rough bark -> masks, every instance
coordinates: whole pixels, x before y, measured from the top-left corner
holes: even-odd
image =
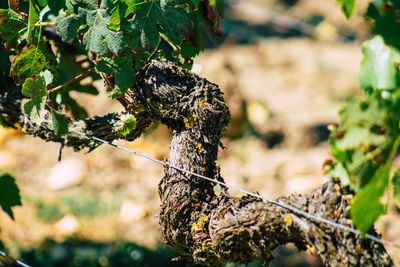
[[[238,198],[230,196],[224,188],[219,194],[211,182],[186,174],[169,167],[165,167],[165,175],[159,183],[159,193],[161,201],[160,228],[164,241],[180,253],[182,257],[193,262],[214,265],[226,261],[240,263],[259,261],[267,263],[272,260],[271,252],[274,248],[292,242],[301,250],[312,247],[326,265],[333,266],[394,266],[383,245],[376,242],[362,238],[353,234],[307,218],[275,205],[263,202],[258,198],[247,196]],[[216,161],[218,154],[221,133],[229,122],[229,112],[218,86],[168,62],[152,61],[144,67],[138,76],[138,85],[135,91],[128,92],[122,101],[126,107],[138,105],[144,108],[143,114],[160,121],[168,126],[173,132],[168,159],[169,164],[211,177],[222,181]],[[341,187],[339,181],[331,180],[309,194],[283,197],[278,200],[314,215],[328,219],[344,225],[352,226],[349,214],[352,193],[346,188]],[[72,134],[65,137],[49,137],[55,134],[48,128],[42,128],[43,134],[27,131],[28,134],[36,135],[48,141],[56,141],[68,145]],[[96,133],[96,128],[91,128],[90,133],[109,140],[115,139],[113,133],[114,126],[104,126],[102,131]],[[0,102],[0,114],[8,118],[20,118],[16,121],[26,127],[20,114],[6,116],[5,105]],[[74,148],[80,149],[85,146],[91,148],[90,144],[75,141]],[[112,125],[112,120],[105,119],[102,123]],[[137,135],[145,129],[137,129]],[[377,235],[372,229],[371,234]]]
[[[3,124],[11,127],[20,126],[24,134],[35,136],[47,141],[60,143],[64,147],[72,147],[75,151],[79,151],[83,149],[87,148],[91,151],[103,143],[101,143],[72,132],[70,134],[62,136],[55,134],[52,126],[47,119],[39,125],[37,125],[29,120],[30,119],[21,112],[21,104],[24,100],[23,94],[18,93],[2,92],[0,95],[0,119]],[[135,115],[137,127],[126,136],[120,134],[115,130],[124,123],[121,117],[126,113],[110,113],[104,116],[96,116],[82,120],[76,120],[68,124],[70,128],[92,136],[95,136],[110,142],[119,139],[123,139],[129,141],[133,141],[141,135],[152,122],[148,113],[143,111],[136,111],[128,110]]]

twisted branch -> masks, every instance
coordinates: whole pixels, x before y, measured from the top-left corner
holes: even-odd
[[[172,168],[165,167],[165,175],[159,183],[159,193],[161,201],[160,228],[164,241],[180,253],[182,257],[193,262],[214,265],[226,261],[240,263],[258,261],[269,263],[272,259],[271,251],[276,247],[293,242],[300,251],[312,246],[324,263],[331,266],[394,266],[383,245],[328,225],[317,222],[272,204],[266,203],[255,197],[245,196],[238,198],[230,196],[224,188],[220,194],[216,192],[212,183],[180,172]],[[152,61],[141,70],[138,77],[137,90],[128,92],[120,101],[132,113],[131,106],[140,105],[144,110],[134,115],[141,122],[129,136],[131,141],[142,133],[150,122],[150,117],[159,120],[170,128],[173,132],[168,160],[169,164],[211,177],[222,181],[216,162],[221,133],[229,122],[229,112],[218,86],[170,63],[161,61]],[[349,213],[352,194],[347,188],[341,187],[339,181],[331,180],[309,194],[283,197],[278,200],[314,215],[325,218],[344,225],[352,226]],[[18,123],[24,128],[25,132],[49,141],[59,142],[66,146],[70,146],[77,150],[87,147],[91,150],[99,144],[71,134],[62,137],[55,135],[48,125],[34,127],[20,112],[20,99],[7,94],[0,94],[0,113],[3,123],[11,125]],[[97,117],[71,123],[70,127],[110,141],[121,137],[114,131],[116,123],[121,119],[119,114],[110,114],[104,117]],[[369,234],[377,235],[372,229]]]

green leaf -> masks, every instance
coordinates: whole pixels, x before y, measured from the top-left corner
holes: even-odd
[[[120,88],[116,87],[109,93],[108,97],[114,99],[116,99],[122,96],[124,93]]]
[[[34,78],[27,78],[24,83],[22,87],[22,91],[23,95],[24,95],[31,98],[39,98],[46,97],[47,95],[46,83],[45,78],[40,75]]]
[[[19,206],[23,203],[21,203],[20,192],[18,187],[15,182],[15,178],[8,174],[4,174],[0,176],[0,205],[4,212],[6,212],[14,221],[14,216],[11,208],[15,206]]]
[[[400,209],[400,168],[398,169],[397,169],[393,176],[392,181],[392,185],[393,183],[394,190],[393,195],[394,193],[394,199]]]
[[[49,46],[43,43],[38,44],[40,45],[32,45],[26,49],[22,51],[19,55],[17,55],[12,63],[10,73],[13,77],[17,84],[23,84],[26,78],[30,78],[34,75],[39,75],[43,71],[48,70],[55,74],[57,73],[57,62],[55,57]]]
[[[42,72],[41,71],[40,76],[42,76],[44,78],[46,87],[53,83],[54,79],[54,75],[48,70],[46,70]]]
[[[95,67],[98,72],[102,72],[108,74],[108,75],[112,75],[117,67],[114,62],[111,58],[104,57],[98,61]]]
[[[58,14],[61,9],[66,8],[66,1],[64,0],[47,0],[48,6],[50,10],[51,10],[53,14]]]
[[[367,233],[379,217],[386,212],[384,205],[380,201],[380,199],[387,188],[389,181],[390,164],[390,160],[388,160],[385,165],[382,166],[370,181],[355,197],[352,202],[351,207],[351,217],[355,226],[363,235]]]
[[[114,59],[103,57],[96,65],[96,69],[98,72],[102,72],[110,75],[114,75],[115,83],[115,87],[109,95],[109,97],[113,98],[117,98],[127,91],[128,88],[133,86],[136,80],[136,76],[134,68],[132,63],[127,61],[127,59],[123,57],[115,57]]]
[[[336,147],[341,150],[345,150],[356,149],[360,148],[362,146],[369,147],[373,145],[375,146],[379,146],[383,145],[386,141],[386,137],[384,135],[371,132],[371,130],[367,128],[354,125],[353,127],[349,128],[343,138],[336,140]]]
[[[46,97],[41,97],[43,98],[32,98],[26,102],[23,106],[23,110],[25,114],[27,114],[31,121],[37,124],[40,124],[44,118],[45,112]]]
[[[115,76],[115,86],[121,90],[122,92],[126,92],[128,88],[134,85],[136,76],[133,68],[132,63],[127,63],[123,65],[122,64],[121,68],[116,71]]]
[[[383,38],[379,35],[368,41],[363,43],[362,50],[364,57],[361,66],[360,74],[359,78],[360,86],[365,89],[371,89],[375,90],[380,89],[391,90],[397,88],[396,72],[397,74],[396,64],[400,59],[400,53],[394,48],[388,47],[384,42]]]
[[[0,36],[3,41],[9,46],[15,47],[17,41],[25,37],[26,31],[27,33],[28,26],[26,21],[20,18],[19,14],[11,9],[0,9]]]
[[[145,49],[157,47],[160,39],[160,32],[164,33],[169,40],[176,45],[180,44],[183,40],[188,31],[188,17],[185,10],[177,6],[170,6],[166,0],[154,0],[156,1],[147,2],[137,6],[135,18],[131,22],[131,27],[136,34],[133,35],[132,45],[139,45],[139,48],[145,48]]]
[[[60,135],[64,135],[68,133],[69,131],[68,124],[64,114],[61,113],[53,109],[51,109],[51,114],[54,130],[55,134]]]
[[[64,12],[58,16],[57,21],[57,25],[56,29],[63,41],[67,41],[72,40],[76,37],[78,29],[80,25],[78,18],[74,15],[66,16],[68,15]]]
[[[41,9],[36,0],[29,0],[29,9],[28,28],[28,41],[31,43],[37,43],[37,31],[35,28],[35,24],[39,21],[40,17],[40,13]]]
[[[353,14],[355,8],[356,0],[337,0],[336,2],[340,5],[342,10],[348,20]]]
[[[340,118],[340,126],[333,130],[330,137],[331,149],[331,153],[341,164],[340,166],[346,170],[348,177],[341,176],[342,182],[349,183],[352,189],[357,192],[370,182],[381,165],[382,162],[385,162],[391,158],[392,148],[399,133],[398,123],[398,116],[390,111],[386,102],[382,100],[381,95],[376,93],[365,97],[355,97],[347,101],[343,109],[339,112]]]
[[[365,15],[368,18],[372,19],[373,23],[373,29],[374,33],[382,36],[386,44],[394,46],[400,50],[400,37],[398,33],[398,30],[400,26],[400,22],[398,19],[398,15],[400,7],[400,2],[396,1],[371,0]]]
[[[352,186],[352,182],[351,184],[350,179],[347,171],[344,167],[340,162],[327,162],[329,163],[324,163],[323,170],[324,168],[324,175],[326,175],[333,178],[340,179],[340,182],[341,180],[343,186],[350,185],[351,189],[353,189]]]
[[[125,136],[129,134],[130,132],[136,128],[136,117],[135,119],[134,115],[129,115],[122,118],[123,123],[124,124],[119,127],[116,128],[116,131],[122,135]]]
[[[114,30],[114,31],[118,30],[119,26],[121,22],[120,13],[120,5],[116,5],[116,6],[111,12],[111,16],[109,20],[109,24],[108,27],[110,30]]]
[[[108,21],[110,17],[107,13],[102,10],[97,10],[96,15],[95,23],[84,35],[83,41],[87,51],[96,53],[98,57],[103,56],[107,56],[109,53],[109,51],[114,54],[120,53],[127,46],[126,41],[124,35],[120,32],[116,32],[107,28]]]

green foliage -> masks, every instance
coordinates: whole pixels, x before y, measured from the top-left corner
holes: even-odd
[[[394,190],[394,198],[400,207],[399,194],[399,171],[390,177],[392,160],[400,142],[399,116],[400,104],[400,71],[399,67],[400,59],[400,46],[398,14],[400,1],[371,0],[365,16],[372,20],[375,37],[365,42],[362,47],[363,58],[359,78],[360,86],[365,92],[365,96],[356,97],[348,101],[340,112],[340,125],[332,131],[330,141],[332,146],[331,154],[336,158],[336,162],[329,162],[324,166],[327,174],[333,177],[340,178],[344,185],[348,185],[357,193],[351,205],[351,217],[356,227],[364,234],[368,231],[381,214],[385,213],[387,203],[382,203],[381,199],[392,183]],[[343,10],[348,18],[350,14],[351,6],[353,1],[340,1],[342,8],[345,3],[349,5]]]
[[[26,35],[28,27],[27,21],[17,13],[11,9],[0,9],[0,37],[7,46],[11,47],[15,47],[16,45],[21,39],[26,38]]]
[[[115,130],[124,136],[128,135],[130,132],[136,128],[136,118],[132,115],[128,115],[123,118],[122,117],[123,124],[117,128]]]
[[[348,19],[353,15],[355,7],[356,1],[357,0],[336,0],[336,2],[340,5],[343,12]]]
[[[63,41],[66,41],[73,40],[76,36],[80,25],[77,17],[73,15],[69,16],[64,12],[62,12],[59,16],[57,20],[57,25],[56,29],[57,31],[60,35]]]
[[[398,62],[400,62],[400,54],[398,50],[385,44],[383,38],[379,35],[368,41],[364,42],[362,49],[364,58],[362,62],[360,74],[359,78],[361,87],[369,91],[374,90],[394,90],[398,85]]]
[[[32,45],[25,49],[18,55],[14,59],[12,63],[10,73],[13,77],[17,84],[23,84],[27,78],[31,78],[32,76],[40,74],[42,71],[49,70],[54,74],[57,74],[57,61],[48,44],[42,42],[38,45]]]
[[[63,114],[55,110],[56,109],[51,109],[51,115],[53,124],[54,132],[59,135],[64,135],[68,133],[69,132],[67,120]]]
[[[400,207],[400,169],[397,169],[393,176],[392,181],[394,189],[394,199],[399,207]]]
[[[398,19],[398,14],[400,10],[400,3],[398,0],[394,1],[380,0],[371,0],[368,7],[366,14],[365,12],[366,17],[372,20],[374,33],[382,36],[386,44],[394,46],[398,49],[400,49],[400,37],[398,33],[399,32],[400,22]]]
[[[47,96],[46,83],[44,77],[39,75],[32,78],[27,78],[25,82],[22,87],[22,92],[25,96],[31,98],[27,102],[23,104],[23,110],[35,124],[40,124],[44,117],[45,111],[45,107]]]
[[[352,204],[351,213],[351,217],[356,227],[363,233],[367,233],[378,217],[386,212],[385,206],[381,203],[380,199],[385,191],[389,183],[390,161],[389,159],[385,165],[381,166],[375,173],[371,180],[362,189],[356,196]]]
[[[14,216],[11,208],[15,206],[19,206],[22,204],[20,198],[19,189],[15,182],[15,178],[8,174],[4,174],[0,176],[0,205],[4,212],[5,212],[14,220]]]
[[[90,220],[94,220],[98,217],[105,216],[113,216],[121,209],[121,197],[119,193],[114,193],[106,197],[101,197],[96,194],[92,194],[86,191],[80,190],[79,191],[68,195],[54,202],[48,201],[44,201],[39,198],[33,197],[28,197],[27,200],[28,201],[36,206],[37,216],[42,220],[52,222],[59,220],[66,214],[71,214],[77,217]]]

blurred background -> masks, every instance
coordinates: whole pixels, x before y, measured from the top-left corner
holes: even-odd
[[[226,182],[271,198],[297,193],[309,192],[326,180],[321,171],[322,162],[329,157],[328,124],[338,122],[337,112],[346,99],[361,92],[358,88],[358,75],[361,59],[361,43],[370,37],[370,25],[362,17],[367,1],[359,1],[354,17],[348,22],[334,1],[304,0],[227,0],[226,5],[226,17],[223,26],[225,35],[217,41],[206,36],[207,49],[195,59],[196,69],[201,69],[200,75],[219,85],[231,110],[232,119],[222,141],[227,148],[220,153],[219,163]],[[104,145],[89,154],[73,152],[70,148],[62,150],[62,160],[58,163],[59,145],[28,136],[24,136],[18,131],[0,128],[0,170],[14,175],[20,187],[23,205],[14,209],[15,221],[0,211],[0,247],[33,266],[187,266],[184,262],[170,261],[178,255],[160,242],[158,227],[159,199],[156,186],[163,174],[163,168],[148,160],[137,157]],[[160,159],[167,156],[171,134],[164,126],[155,125],[143,136],[133,143],[121,141],[118,144]],[[322,266],[318,258],[310,251],[300,253],[289,245],[273,252],[276,258],[269,266]],[[91,116],[122,110],[122,106],[107,99],[105,91],[96,97],[78,95],[81,103],[85,103]],[[381,217],[376,227],[384,239],[396,241],[400,240],[399,213],[394,207],[389,207],[389,214]],[[395,262],[400,263],[400,251],[387,247]],[[231,190],[232,195],[241,195]],[[238,266],[231,263],[223,266]],[[95,82],[101,87],[103,82]],[[262,264],[249,264],[254,267]]]

